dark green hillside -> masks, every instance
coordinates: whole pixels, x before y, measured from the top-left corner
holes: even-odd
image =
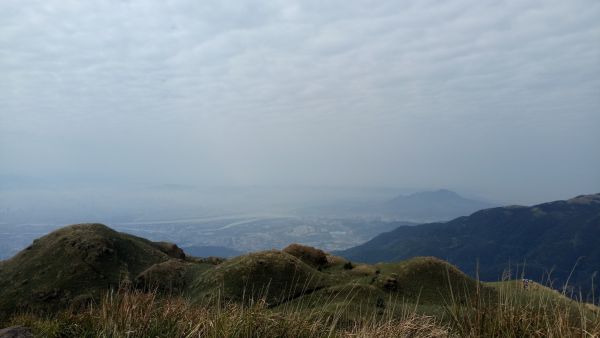
[[[169,276],[179,278],[179,273],[192,264],[196,267],[197,263],[183,263],[184,253],[173,244],[162,242],[158,243],[130,235],[117,232],[101,224],[79,224],[62,228],[36,240],[31,245],[9,260],[0,262],[0,317],[16,310],[34,309],[48,309],[64,307],[74,300],[96,299],[110,288],[117,288],[120,284],[141,283],[148,284],[152,279],[153,271],[161,270],[162,280]],[[165,264],[177,265],[177,273],[170,275],[165,273]],[[152,268],[155,264],[159,264],[157,268]],[[182,263],[169,264],[173,261]]]
[[[591,293],[592,277],[600,271],[600,194],[580,196],[566,201],[549,202],[531,207],[514,206],[481,210],[467,217],[461,217],[446,223],[434,223],[412,227],[400,227],[393,231],[383,234],[364,244],[338,253],[349,259],[373,263],[398,261],[417,256],[435,256],[455,264],[463,271],[472,276],[476,274],[476,265],[479,260],[479,275],[483,280],[496,281],[501,279],[503,272],[511,262],[512,278],[524,276],[539,281],[548,281],[548,272],[554,287],[559,288],[566,282],[572,269],[574,268],[569,284],[582,289],[586,295]]]

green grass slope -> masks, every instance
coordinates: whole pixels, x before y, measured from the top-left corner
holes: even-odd
[[[152,271],[145,271],[157,264],[167,264],[172,261],[181,261],[182,263],[172,263],[179,270],[185,270],[191,263],[183,263],[185,256],[175,245],[168,243],[155,243],[142,238],[117,232],[101,224],[78,224],[62,228],[36,240],[28,247],[9,260],[0,262],[0,318],[15,311],[53,309],[67,306],[74,301],[85,301],[99,298],[108,288],[117,288],[121,284],[140,282],[146,284]],[[160,278],[178,278],[178,275],[168,274]],[[162,268],[162,273],[169,269]]]

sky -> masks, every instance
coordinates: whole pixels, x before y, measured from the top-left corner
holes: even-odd
[[[130,1],[0,0],[0,176],[6,180],[49,179],[66,184],[69,180],[210,186],[282,185],[287,186],[356,186],[446,188],[472,192],[498,200],[525,203],[567,198],[578,194],[600,192],[600,2],[596,0],[468,1],[395,1],[234,1],[220,0]]]

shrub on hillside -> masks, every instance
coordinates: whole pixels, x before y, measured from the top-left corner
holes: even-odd
[[[176,245],[176,244],[168,242],[153,242],[153,245],[158,249],[173,258],[180,259],[184,259],[187,257],[186,256],[183,250]]]
[[[326,266],[328,262],[326,253],[319,249],[313,247],[297,244],[292,244],[283,249],[283,251],[294,256],[298,258],[304,262],[315,267],[321,267]]]

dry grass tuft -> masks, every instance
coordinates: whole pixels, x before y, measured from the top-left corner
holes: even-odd
[[[51,337],[197,337],[392,337],[438,337],[447,336],[447,330],[432,317],[414,315],[401,319],[371,320],[348,326],[338,326],[343,310],[336,314],[309,318],[300,312],[292,311],[279,312],[269,309],[264,300],[258,300],[249,305],[230,303],[213,307],[194,306],[181,297],[159,298],[157,293],[132,290],[107,293],[98,306],[91,306],[81,313],[62,312],[48,318],[29,314],[22,314],[11,318],[10,325],[18,324],[32,328],[36,336]]]
[[[460,305],[453,301],[446,305],[446,313],[450,319],[451,329],[462,337],[600,337],[600,312],[590,310],[590,304],[579,302],[560,295],[556,295],[555,291],[539,286],[530,290],[525,290],[514,286],[519,284],[512,281],[501,284],[497,296],[492,298],[484,297],[477,293],[469,298],[466,305]]]

